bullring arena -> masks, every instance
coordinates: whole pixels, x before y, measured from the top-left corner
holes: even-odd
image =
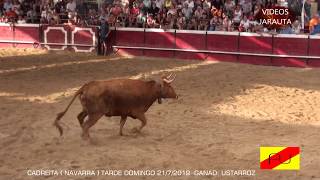
[[[23,180],[28,179],[192,179],[291,179],[304,180],[319,179],[319,126],[320,87],[319,80],[320,73],[318,69],[262,66],[225,62],[174,59],[109,56],[97,56],[91,53],[78,53],[62,51],[51,52],[37,49],[9,49],[0,50],[0,75],[0,112],[1,116],[0,127],[0,169],[1,179]],[[177,77],[173,85],[179,96],[179,100],[166,100],[161,104],[154,104],[147,113],[148,123],[140,134],[131,132],[140,122],[130,118],[124,128],[125,136],[118,136],[119,117],[103,117],[91,130],[92,143],[88,144],[80,138],[81,130],[76,118],[81,106],[79,102],[75,102],[62,121],[66,133],[60,138],[57,131],[52,124],[57,113],[64,109],[74,92],[82,85],[90,80],[117,78],[150,79],[158,80],[161,74],[176,73]],[[152,169],[211,170],[255,170],[255,176],[181,176],[171,177],[157,176],[153,177],[143,176],[107,176],[28,176],[27,171],[31,169],[108,169],[123,170],[128,169],[145,170]],[[267,171],[259,169],[259,146],[299,146],[301,150],[301,171]]]

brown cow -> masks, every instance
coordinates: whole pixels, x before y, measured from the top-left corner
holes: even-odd
[[[123,136],[122,130],[128,116],[135,119],[139,119],[141,122],[141,126],[136,130],[140,131],[146,124],[147,120],[144,114],[157,99],[160,104],[162,98],[177,98],[177,96],[170,84],[174,79],[171,73],[169,76],[162,77],[163,82],[159,83],[153,80],[149,81],[126,79],[116,79],[101,81],[91,81],[80,88],[76,93],[73,98],[64,111],[58,114],[54,123],[62,137],[63,130],[59,123],[59,121],[67,111],[78,95],[83,108],[77,117],[84,133],[82,135],[83,139],[89,139],[89,134],[88,130],[104,115],[109,117],[114,116],[121,116],[120,125],[120,135]],[[88,120],[84,122],[85,116],[88,116]]]

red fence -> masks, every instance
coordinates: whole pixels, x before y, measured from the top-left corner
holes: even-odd
[[[112,30],[107,40],[107,47],[116,49],[118,54],[123,55],[146,56],[172,58],[227,61],[255,64],[282,66],[307,67],[320,67],[320,36],[296,35],[278,35],[247,33],[229,32],[205,31],[168,30],[156,29],[125,28],[118,28]],[[28,24],[18,25],[0,24],[0,47],[38,47],[39,45],[50,50],[73,50],[79,52],[91,52],[97,49],[98,31],[98,27],[53,26]]]
[[[206,31],[167,30],[155,29],[123,28],[119,28],[109,37],[115,39],[112,43],[114,48],[118,54],[123,55],[145,56],[190,59],[226,61],[265,65],[286,66],[299,67],[320,67],[320,36],[296,35],[277,35],[248,33],[228,32]]]
[[[6,24],[0,24],[0,47],[38,47],[39,45],[48,49],[49,50],[63,50],[68,49],[73,50],[77,52],[91,52],[95,50],[97,46],[97,27],[86,27],[64,26],[63,25],[57,26],[40,25],[32,24],[16,24],[12,25]]]

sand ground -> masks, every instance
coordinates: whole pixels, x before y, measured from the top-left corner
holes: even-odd
[[[24,49],[20,50],[9,49],[0,51],[0,179],[16,180],[37,179],[59,180],[70,179],[268,179],[279,179],[302,180],[320,179],[320,119],[320,70],[257,66],[233,63],[221,63],[194,61],[141,58],[99,57],[92,54],[81,54],[41,51]],[[132,133],[131,129],[139,125],[140,121],[129,119],[124,129],[125,137],[118,136],[119,124],[119,117],[108,118],[104,116],[91,130],[92,144],[84,143],[80,137],[81,131],[76,116],[82,107],[77,100],[62,120],[65,133],[61,139],[52,124],[57,113],[63,110],[78,87],[91,80],[120,77],[156,79],[165,72],[175,72],[177,77],[173,85],[180,98],[176,100],[165,100],[163,104],[154,104],[147,113],[148,123],[141,134]],[[124,177],[100,176],[96,177],[66,176],[28,176],[27,171],[31,169],[115,169],[124,170],[129,169],[144,170],[157,169],[206,170],[251,169],[256,171],[256,176],[202,176],[154,177],[142,176]],[[259,146],[301,146],[301,171],[259,171]]]

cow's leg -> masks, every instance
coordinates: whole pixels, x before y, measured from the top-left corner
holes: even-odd
[[[137,120],[138,118],[141,122],[141,126],[137,129],[136,129],[139,133],[141,131],[143,127],[147,124],[147,120],[144,114],[141,114],[137,116]]]
[[[122,136],[123,135],[122,130],[127,118],[127,116],[121,116],[120,125],[120,130],[119,135]]]
[[[93,114],[89,114],[89,116],[88,120],[84,122],[83,127],[82,125],[83,131],[82,138],[85,140],[89,139],[89,128],[93,126],[93,125],[104,115],[100,113],[97,113]]]
[[[83,110],[83,111],[80,112],[77,117],[80,125],[82,128],[83,124],[85,117],[89,114],[87,112]]]

